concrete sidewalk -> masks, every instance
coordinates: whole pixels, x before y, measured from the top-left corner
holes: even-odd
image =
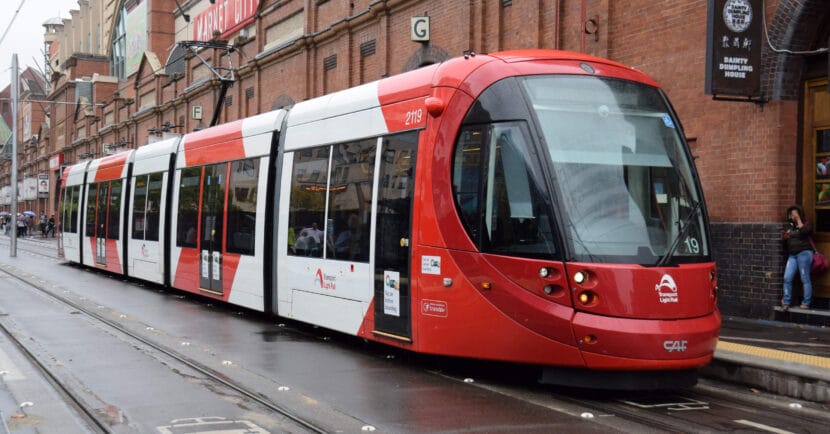
[[[724,317],[717,349],[712,363],[701,370],[701,375],[770,391],[780,395],[817,402],[830,402],[830,328],[777,321],[755,320],[732,317]]]

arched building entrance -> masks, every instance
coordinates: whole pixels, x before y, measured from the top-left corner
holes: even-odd
[[[770,43],[765,47],[767,60],[764,72],[764,90],[775,100],[797,100],[799,108],[799,129],[796,165],[796,201],[803,205],[809,221],[813,222],[815,229],[814,239],[819,250],[830,255],[830,93],[828,87],[828,55],[827,48],[830,44],[830,11],[825,0],[783,0],[779,4],[767,30]],[[830,275],[825,275],[813,281],[814,297],[830,298]]]

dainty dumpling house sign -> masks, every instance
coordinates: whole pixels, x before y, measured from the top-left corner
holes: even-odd
[[[762,28],[763,13],[761,0],[708,0],[706,93],[716,96],[720,95],[737,96],[753,99],[761,98],[760,73],[761,68]]]

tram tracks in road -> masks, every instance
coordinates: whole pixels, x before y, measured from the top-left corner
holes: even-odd
[[[54,292],[39,282],[31,275],[24,276],[0,266],[0,273],[16,280],[55,301],[72,309],[73,313],[84,315],[92,321],[105,327],[177,362],[203,375],[206,379],[231,390],[251,401],[289,420],[306,432],[325,433],[329,430],[266,397],[262,393],[252,390],[220,372],[149,338],[131,330],[118,322],[106,317],[82,304]],[[111,432],[110,424],[99,416],[95,409],[89,407],[72,388],[53,371],[17,337],[15,333],[6,326],[5,322],[0,319],[0,328],[8,338],[48,381],[62,397],[66,398],[90,426],[101,432]]]
[[[24,345],[6,325],[3,321],[0,321],[0,329],[6,337],[32,366],[37,370],[47,382],[63,399],[76,413],[87,425],[90,429],[96,432],[106,433],[110,432],[109,425],[106,421],[101,418],[95,410],[89,406],[74,392],[73,388],[69,386]],[[5,270],[1,270],[5,273],[8,274]]]
[[[809,427],[825,427],[830,421],[823,411],[808,408],[808,403],[802,408],[790,407],[788,403],[774,402],[780,397],[766,397],[738,387],[723,389],[726,385],[704,381],[694,388],[672,393],[610,393],[598,391],[590,393],[582,393],[533,384],[531,380],[502,380],[502,371],[485,374],[474,380],[474,385],[578,418],[586,419],[587,423],[598,423],[610,429],[628,432],[663,431],[677,432],[758,430],[810,432],[810,428],[793,429],[806,423]],[[227,377],[205,365],[193,361],[167,346],[155,346],[142,335],[127,329],[121,324],[46,288],[46,284],[37,284],[38,278],[31,276],[28,280],[17,278],[36,287],[50,296],[80,312],[106,324],[162,353],[179,360],[208,377],[226,381]],[[280,414],[292,413],[290,409],[274,404],[266,398],[264,404],[260,399],[262,395],[249,391],[243,386],[234,387],[223,382],[226,386]],[[469,372],[470,361],[466,361],[464,366],[446,371],[429,367],[428,361],[420,364],[424,370],[461,382],[466,378],[457,372]],[[56,260],[56,256],[44,253],[48,247],[33,243],[26,243],[21,250],[26,254]],[[317,432],[325,431],[319,428],[305,428]],[[814,428],[817,433],[823,430]]]
[[[695,387],[674,391],[612,391],[585,389],[559,388],[532,383],[525,377],[514,379],[502,368],[477,373],[478,378],[466,378],[456,369],[449,371],[434,371],[435,374],[518,399],[606,426],[610,430],[629,432],[701,432],[744,431],[788,433],[793,432],[825,432],[830,422],[830,413],[818,403],[798,401],[785,397],[767,394],[739,386],[703,379]]]

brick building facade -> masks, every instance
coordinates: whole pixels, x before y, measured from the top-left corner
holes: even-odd
[[[189,132],[210,125],[216,107],[221,107],[220,124],[457,56],[465,50],[484,52],[526,48],[545,48],[578,51],[618,61],[646,72],[662,85],[682,119],[702,180],[709,213],[720,282],[720,307],[725,314],[768,317],[781,294],[783,259],[778,231],[787,204],[802,203],[818,228],[816,239],[821,249],[830,253],[830,203],[824,204],[816,197],[825,179],[816,175],[816,163],[830,144],[830,99],[827,95],[827,53],[795,54],[774,51],[769,44],[762,49],[762,86],[765,105],[715,100],[705,94],[707,3],[699,1],[660,2],[637,0],[616,3],[609,0],[468,1],[358,0],[79,0],[79,9],[64,24],[58,50],[54,50],[51,100],[62,103],[50,106],[50,124],[45,140],[49,155],[69,164],[149,142],[164,134]],[[772,0],[754,14],[764,18],[771,46],[792,51],[814,51],[828,46],[830,11],[823,0]],[[430,17],[428,42],[412,41],[412,17]],[[820,304],[830,297],[830,277],[815,282]],[[196,40],[213,43],[187,49],[176,43]],[[54,184],[60,167],[49,167],[50,181]],[[54,213],[54,197],[44,211]],[[221,82],[232,81],[225,94]]]

